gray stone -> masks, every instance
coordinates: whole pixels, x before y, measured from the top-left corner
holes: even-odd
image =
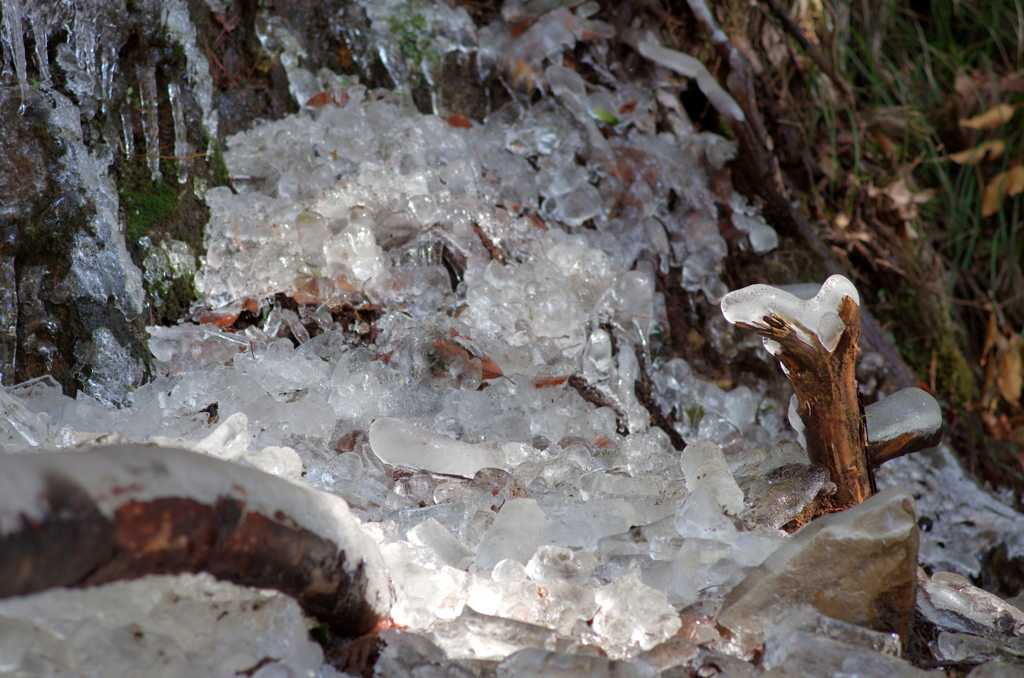
[[[748,575],[725,599],[718,623],[732,634],[727,642],[733,650],[749,656],[763,644],[765,631],[796,605],[808,603],[827,617],[880,630],[904,633],[913,610],[916,581],[918,530],[913,498],[903,488],[890,488],[843,512],[823,517],[810,523]]]

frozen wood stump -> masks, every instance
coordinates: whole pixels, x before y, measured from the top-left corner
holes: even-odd
[[[760,334],[768,351],[776,356],[794,388],[795,400],[790,409],[790,420],[808,454],[811,463],[826,467],[837,490],[820,508],[844,509],[863,502],[874,490],[872,469],[885,461],[938,444],[941,437],[941,412],[934,398],[919,389],[906,389],[865,409],[861,404],[856,378],[861,315],[857,290],[844,276],[832,275],[813,298],[804,300],[782,290],[765,285],[754,285],[728,294],[721,303],[727,321]]]
[[[122,445],[82,451],[54,451],[0,455],[0,599],[39,592],[56,587],[83,587],[156,574],[207,572],[218,578],[243,585],[275,589],[294,597],[307,612],[344,638],[367,633],[389,611],[392,593],[384,564],[375,544],[365,535],[341,498],[235,464],[183,450],[141,445]]]

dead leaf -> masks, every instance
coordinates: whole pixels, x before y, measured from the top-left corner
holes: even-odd
[[[468,129],[472,129],[473,125],[469,118],[463,114],[455,113],[446,118],[447,124],[451,127],[463,128]]]
[[[472,378],[485,380],[498,378],[504,376],[503,372],[492,359],[476,350],[471,351],[454,338],[461,335],[456,332],[451,339],[443,339],[434,341],[430,344],[439,354],[443,362],[452,369],[455,374],[464,374]]]
[[[985,189],[982,202],[982,217],[992,216],[998,211],[1004,199],[1024,192],[1024,166],[1016,166],[1006,172],[1000,173],[992,177]]]
[[[883,208],[890,210],[895,210],[902,221],[912,221],[918,218],[917,205],[926,203],[937,194],[937,190],[933,189],[917,192],[913,192],[908,188],[904,179],[900,178],[883,189],[879,189],[870,184],[867,189],[869,196],[874,197],[883,196],[888,199],[888,204],[883,204]]]
[[[973,148],[949,155],[948,159],[962,165],[971,165],[988,160],[994,160],[1000,157],[1005,149],[1005,142],[1000,139],[990,139]]]
[[[878,130],[871,132],[879,148],[886,157],[892,158],[896,149],[896,144],[888,135]]]
[[[1009,122],[1016,107],[1004,103],[993,107],[981,114],[965,120],[961,120],[960,124],[971,129],[981,130],[994,128]]]
[[[1002,345],[997,349],[996,362],[997,375],[996,379],[1000,394],[1009,402],[1015,406],[1019,406],[1021,394],[1024,387],[1024,362],[1021,357],[1020,342],[1020,336],[1012,332],[1009,338],[1000,337],[998,343]]]
[[[319,92],[311,97],[306,103],[306,106],[319,110],[328,105],[333,105],[339,107],[343,107],[349,102],[349,96],[347,92],[342,92],[337,96],[327,92]]]
[[[503,372],[497,364],[490,358],[486,355],[481,356],[482,378],[485,380],[498,378],[504,376]]]
[[[993,310],[990,314],[989,321],[981,353],[980,365],[985,366],[990,352],[994,347],[998,335],[996,314]]]

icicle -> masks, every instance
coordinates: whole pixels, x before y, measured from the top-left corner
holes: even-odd
[[[120,115],[124,139],[123,148],[126,157],[130,157],[135,154],[135,145],[131,111],[131,107],[125,102],[121,108]],[[132,94],[129,87],[129,96]]]
[[[143,118],[143,129],[146,142],[146,161],[151,173],[151,177],[154,182],[159,182],[162,178],[160,167],[158,104],[156,69],[152,64],[139,64],[137,69]]]
[[[44,15],[45,10],[37,6],[30,10],[29,17],[31,22],[35,46],[35,53],[40,79],[43,84],[49,84],[51,77],[49,68],[48,47],[48,29],[47,22]]]
[[[23,11],[21,0],[0,0],[3,12],[4,41],[9,49],[11,54],[16,75],[18,80],[21,98],[21,109],[23,112],[28,94],[27,67],[24,43],[24,36],[22,23]]]
[[[168,81],[168,96],[171,104],[174,129],[174,154],[178,160],[178,182],[183,184],[187,181],[190,162],[188,158],[190,151],[188,141],[180,88],[176,82]]]
[[[108,111],[107,106],[112,98],[112,94],[115,75],[118,73],[118,59],[117,46],[111,43],[102,46],[99,55],[99,97],[102,111],[105,115]]]

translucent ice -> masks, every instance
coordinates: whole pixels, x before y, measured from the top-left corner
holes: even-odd
[[[827,279],[813,298],[805,301],[789,293],[767,285],[753,285],[730,293],[723,298],[721,305],[723,314],[730,323],[764,324],[764,316],[776,315],[793,327],[802,341],[811,345],[817,340],[828,352],[834,351],[845,327],[837,312],[842,299],[849,296],[859,306],[859,294],[851,282],[841,275],[834,275]],[[774,342],[765,338],[765,348],[777,356],[780,347]]]
[[[557,637],[552,630],[540,626],[502,617],[486,615],[467,607],[458,618],[447,624],[436,627],[433,632],[433,640],[451,656],[488,659],[501,659],[523,648],[555,649]]]
[[[677,51],[666,48],[649,40],[641,40],[637,46],[641,55],[684,76],[694,79],[704,94],[715,108],[724,115],[739,121],[745,120],[745,114],[732,96],[721,87],[704,65],[698,60],[690,56]]]
[[[942,410],[934,397],[916,386],[899,391],[864,408],[869,443],[888,442],[906,434],[915,437],[929,436],[942,426]]]
[[[503,560],[511,559],[521,563],[526,563],[536,550],[540,543],[541,532],[544,526],[545,515],[534,499],[512,499],[505,502],[484,537],[477,550],[475,564],[480,570],[487,571]]]
[[[930,579],[922,578],[919,582],[918,607],[928,621],[945,630],[976,635],[998,637],[1024,635],[1024,612],[991,593],[973,585],[964,577],[947,572],[935,572]]]
[[[752,507],[745,516],[754,524],[771,529],[779,529],[790,520],[798,516],[820,493],[831,494],[835,488],[829,477],[828,471],[821,465],[796,464],[783,464],[771,470],[761,478],[751,493],[750,500]]]
[[[490,467],[501,468],[506,465],[506,456],[501,447],[495,443],[470,444],[459,441],[398,419],[383,417],[374,421],[369,430],[370,445],[377,457],[389,464],[466,477],[471,477],[480,469]]]
[[[701,441],[688,445],[682,452],[680,461],[687,485],[687,489],[692,493],[702,486],[710,487],[710,493],[718,504],[730,515],[738,515],[744,508],[744,494],[733,478],[720,447],[711,441]]]
[[[607,585],[597,592],[596,598],[600,608],[593,622],[594,631],[608,643],[609,655],[614,658],[623,658],[631,656],[640,650],[647,650],[672,636],[682,626],[679,617],[662,592],[644,585],[635,574],[630,574]]]
[[[29,675],[50,675],[57,660],[65,671],[90,675],[139,675],[142,666],[146,675],[170,678],[185,675],[232,676],[269,664],[289,675],[314,675],[323,662],[323,651],[309,636],[302,614],[295,600],[276,592],[242,587],[215,580],[208,575],[180,575],[175,577],[157,576],[85,589],[62,589],[0,601],[0,656],[6,668]],[[11,646],[16,639],[21,647]]]

